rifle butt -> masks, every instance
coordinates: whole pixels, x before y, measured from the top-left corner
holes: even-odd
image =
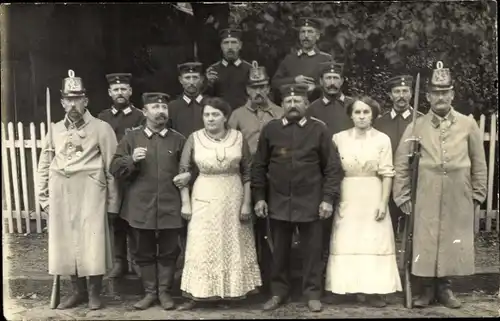
[[[50,301],[50,308],[52,309],[56,309],[60,302],[60,277],[59,275],[55,275],[53,279],[52,289]]]

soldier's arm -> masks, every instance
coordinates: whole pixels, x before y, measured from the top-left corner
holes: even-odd
[[[38,181],[39,201],[42,209],[46,209],[49,204],[49,180],[50,166],[54,158],[55,154],[53,146],[53,142],[47,139],[53,136],[48,134],[45,138],[44,144],[41,152],[39,161],[38,165],[37,176]],[[49,130],[53,133],[50,127]]]
[[[328,133],[326,126],[322,125],[322,130],[320,136],[320,162],[323,173],[323,201],[333,205],[335,203],[339,200],[340,194],[340,186],[345,174],[342,167],[339,153],[337,147]]]
[[[113,158],[117,148],[117,141],[116,136],[111,126],[105,122],[101,122],[101,129],[99,133],[99,144],[105,167],[104,167],[107,183],[107,213],[118,213],[121,203],[120,195],[119,191],[118,184],[111,172],[111,166]]]
[[[132,136],[134,132],[127,132],[124,136],[119,143],[117,147],[111,162],[110,169],[110,173],[117,179],[121,181],[132,181],[140,169],[140,164],[136,164],[133,160],[133,149],[134,149]]]
[[[275,90],[279,90],[282,85],[288,84],[295,83],[295,77],[291,76],[289,71],[288,68],[287,58],[285,58],[280,64],[271,81],[272,86]]]
[[[487,170],[485,154],[482,140],[481,139],[480,130],[475,120],[469,118],[470,125],[471,129],[468,138],[468,143],[469,155],[471,162],[471,182],[473,194],[473,199],[481,203],[485,200],[487,192]]]
[[[179,167],[179,173],[184,173],[188,172],[192,174],[193,162],[194,140],[193,134],[191,134],[185,142],[183,146]],[[186,186],[180,189],[182,204],[190,206],[191,202],[190,201],[189,188],[190,187]]]
[[[233,112],[230,117],[228,121],[229,128],[230,127],[234,129],[239,130],[239,124],[237,114],[236,112]]]
[[[251,195],[251,162],[252,164],[250,149],[247,140],[242,136],[242,157],[240,163],[240,171],[242,179],[242,182],[244,186],[244,197],[243,204],[251,205],[251,200],[252,202]],[[240,135],[242,135],[240,131]]]
[[[404,141],[411,137],[413,125],[411,124],[406,127],[406,128],[402,136],[394,157],[394,165],[395,175],[393,179],[393,186],[392,188],[394,201],[397,206],[400,207],[411,199],[411,182],[409,158],[411,144]]]
[[[268,138],[268,132],[270,127],[268,122],[268,124],[264,126],[261,132],[259,137],[257,149],[253,159],[253,162],[251,172],[251,188],[255,203],[262,200],[266,200],[266,190],[268,182],[267,177],[268,167],[271,153]]]

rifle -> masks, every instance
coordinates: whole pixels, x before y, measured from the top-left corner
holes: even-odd
[[[412,296],[411,271],[413,256],[413,236],[415,216],[415,211],[417,195],[417,190],[418,172],[420,156],[420,138],[416,136],[416,128],[415,130],[417,115],[420,78],[420,73],[418,73],[416,79],[413,116],[412,121],[412,136],[404,141],[406,142],[412,143],[409,156],[410,170],[411,176],[410,180],[411,184],[410,200],[411,204],[411,211],[405,222],[402,256],[403,257],[404,275],[404,299],[405,307],[410,309],[413,307]]]
[[[50,90],[47,86],[46,91],[46,101],[47,123],[47,139],[49,143],[50,150],[49,151],[49,164],[51,163],[52,159],[53,148],[52,143],[52,130],[51,128],[52,124],[51,120],[50,99]],[[60,302],[60,275],[54,275],[53,279],[51,295],[50,300],[50,309],[56,309]],[[50,171],[50,166],[49,169]]]

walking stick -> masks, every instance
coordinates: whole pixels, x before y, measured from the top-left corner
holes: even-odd
[[[52,161],[52,158],[54,150],[52,144],[52,129],[50,101],[50,90],[47,86],[46,91],[46,102],[47,124],[47,134],[46,138],[49,143],[49,165]],[[50,309],[56,309],[60,302],[60,275],[54,275],[53,279],[51,295],[50,302]],[[46,219],[50,219],[49,217]],[[50,172],[50,166],[49,169]]]

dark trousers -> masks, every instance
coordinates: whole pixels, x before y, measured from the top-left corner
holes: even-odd
[[[116,217],[112,222],[114,230],[114,257],[115,261],[120,261],[124,263],[128,262],[127,253],[127,236],[130,232],[130,227],[127,221],[120,217]],[[133,246],[133,241],[132,237],[129,237],[129,245],[132,250]]]
[[[271,225],[274,249],[271,272],[271,291],[273,296],[287,297],[290,293],[290,260],[292,237],[295,227],[298,226],[300,237],[300,249],[302,260],[302,294],[309,300],[320,300],[322,290],[323,270],[322,264],[323,226],[324,222],[319,220],[310,222],[300,223],[289,222],[271,219]]]
[[[331,217],[325,220],[321,221],[323,225],[323,246],[322,257],[322,261],[324,265],[323,269],[326,270],[326,266],[328,261],[330,250],[330,243],[332,234],[333,220],[333,214]]]
[[[258,262],[261,273],[262,284],[263,284],[262,288],[263,292],[267,292],[270,290],[271,274],[271,270],[272,254],[266,239],[267,231],[266,223],[266,219],[257,218],[254,225],[254,230],[256,245]]]
[[[136,264],[141,267],[158,264],[165,266],[172,266],[175,268],[177,258],[180,252],[178,240],[180,233],[180,229],[164,229],[158,230],[158,235],[155,235],[155,230],[151,230],[131,228],[135,246],[132,251],[132,254]]]
[[[391,195],[389,199],[389,204],[388,202],[389,210],[393,227],[393,231],[396,238],[398,238],[399,234],[399,232],[404,230],[404,227],[406,216],[401,210],[395,203]]]

